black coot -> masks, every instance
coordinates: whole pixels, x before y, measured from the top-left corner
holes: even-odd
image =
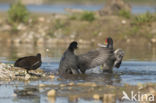
[[[89,69],[93,68],[97,66],[103,65],[103,71],[113,72],[112,71],[112,70],[114,66],[119,67],[120,67],[120,62],[121,64],[122,59],[118,58],[116,57],[120,57],[122,58],[123,56],[123,54],[122,53],[118,53],[122,51],[123,52],[122,50],[114,51],[113,46],[113,41],[111,37],[110,37],[106,39],[107,44],[106,47],[102,47],[95,49],[97,50],[92,50],[87,53],[79,55],[78,56],[78,66],[81,72],[84,73],[85,73],[86,70]],[[119,59],[118,60],[118,61],[115,60]]]
[[[77,57],[74,52],[74,50],[78,48],[77,45],[79,44],[75,41],[71,42],[68,48],[64,53],[62,57],[60,62],[59,69],[58,70],[60,75],[65,74],[79,74],[79,71],[77,65]]]
[[[29,56],[20,58],[15,62],[14,66],[16,67],[20,67],[26,69],[27,73],[29,73],[29,70],[35,70],[40,67],[42,63],[41,58],[41,54],[39,53],[35,56]]]

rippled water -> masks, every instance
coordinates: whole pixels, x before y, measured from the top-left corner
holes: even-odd
[[[86,99],[80,98],[77,100],[72,101],[68,96],[63,97],[49,98],[46,95],[47,90],[52,89],[50,88],[54,89],[53,87],[47,88],[42,90],[38,89],[38,84],[45,84],[49,85],[60,84],[65,84],[71,82],[77,83],[92,82],[97,84],[98,85],[109,85],[120,86],[126,83],[129,84],[135,85],[139,83],[156,83],[156,62],[138,61],[124,61],[120,69],[114,69],[114,73],[112,74],[102,73],[100,69],[99,68],[95,68],[89,71],[88,71],[86,75],[79,76],[73,77],[75,76],[70,76],[60,81],[57,80],[57,78],[53,80],[49,80],[31,81],[28,82],[24,81],[0,82],[0,103],[29,103],[27,102],[36,103],[74,103],[102,103],[102,101],[100,100]],[[35,92],[34,90],[33,96],[24,96],[18,97],[13,95],[15,95],[14,91],[19,90],[25,90],[23,89],[27,88],[30,90],[36,88],[37,88]],[[55,71],[57,68],[59,63],[57,62],[50,63],[48,62],[44,62],[41,68],[46,69],[50,71]],[[72,95],[74,91],[73,89],[71,90],[63,90],[59,91],[63,94],[65,94]],[[83,88],[76,87],[77,93],[83,91]],[[120,103],[117,99],[115,103]],[[7,62],[10,63],[14,63],[11,61]],[[58,88],[54,88],[57,89],[58,91]],[[110,102],[105,102],[108,103]]]
[[[11,81],[3,82],[5,81],[0,81],[0,103],[29,103],[27,102],[36,103],[74,103],[102,103],[102,101],[100,100],[86,99],[82,98],[71,100],[71,98],[64,96],[59,96],[55,98],[48,98],[46,95],[47,91],[52,88],[58,90],[57,92],[64,94],[71,94],[75,91],[73,90],[67,90],[65,89],[61,91],[59,91],[59,88],[55,87],[56,88],[51,87],[39,90],[38,85],[41,84],[52,85],[57,84],[55,85],[62,84],[66,84],[70,82],[78,83],[82,83],[89,82],[95,83],[98,85],[108,85],[121,86],[125,84],[125,83],[133,85],[137,85],[139,83],[156,83],[156,50],[155,46],[151,47],[145,47],[125,46],[121,46],[121,48],[123,48],[125,52],[125,57],[123,62],[120,68],[118,69],[114,68],[114,70],[113,74],[103,73],[102,72],[99,67],[94,68],[90,70],[84,75],[76,76],[72,76],[66,77],[62,80],[58,80],[58,75],[54,80],[50,80],[28,81],[30,82],[24,81]],[[62,54],[66,47],[61,45],[57,46],[49,45],[36,46],[30,45],[7,45],[1,44],[0,47],[0,62],[13,64],[15,60],[19,57],[27,55],[31,55],[35,54],[39,52],[41,53],[43,57],[42,59],[43,63],[42,64],[41,69],[46,70],[44,71],[56,72],[59,65],[59,61]],[[22,90],[26,88],[29,88],[30,90],[34,88],[38,88],[34,91],[34,96],[25,96],[19,97],[13,95],[15,95],[14,91],[18,90]],[[80,46],[80,48],[77,53],[82,53],[92,49],[94,49],[89,46]],[[76,89],[79,93],[83,91],[84,88],[76,88]],[[120,103],[117,99],[115,103]],[[46,52],[46,49],[49,49],[49,52]]]
[[[121,47],[125,52],[124,60],[121,67],[118,69],[114,68],[114,72],[111,76],[109,73],[108,78],[109,76],[108,81],[112,82],[112,84],[115,84],[122,85],[123,83],[136,84],[139,82],[143,83],[152,82],[156,82],[156,47],[154,46],[127,46],[129,45],[124,46],[120,45],[120,49]],[[0,44],[0,54],[0,62],[6,63],[13,64],[15,60],[19,57],[21,57],[29,55],[36,55],[37,53],[41,53],[42,55],[42,60],[43,62],[41,67],[43,70],[50,71],[57,71],[57,69],[59,65],[59,61],[67,45],[57,45],[59,46],[51,45],[44,45],[36,46],[28,44],[29,45],[14,45]],[[86,81],[92,81],[97,82],[98,79],[99,82],[100,83],[105,83],[105,79],[107,78],[107,73],[106,75],[102,73],[99,67],[89,70],[85,78]],[[88,45],[81,46],[80,44],[80,48],[79,48],[76,53],[78,54],[87,52],[88,51],[97,48],[95,47],[90,48],[92,47]],[[113,78],[114,82],[109,80],[111,78]],[[113,76],[116,75],[118,78],[114,78]],[[94,77],[98,77],[99,78],[94,80]],[[118,47],[119,47],[119,45],[115,46]],[[48,52],[46,51],[48,48]],[[114,81],[118,80],[117,81],[117,82]]]

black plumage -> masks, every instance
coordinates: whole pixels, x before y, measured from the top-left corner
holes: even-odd
[[[26,69],[27,73],[29,73],[29,70],[35,70],[40,67],[42,63],[41,58],[41,54],[39,53],[35,56],[29,56],[20,58],[15,62],[14,66],[16,67],[20,67]]]
[[[103,71],[113,72],[112,71],[112,70],[114,66],[119,68],[123,57],[123,52],[122,50],[114,51],[113,46],[113,41],[111,37],[110,37],[106,39],[106,43],[107,43],[106,47],[100,47],[95,50],[92,50],[84,54],[82,54],[78,55],[78,66],[81,72],[84,73],[86,73],[84,72],[88,69],[94,68],[94,67],[102,65],[103,69]]]
[[[77,65],[78,60],[77,62],[77,57],[74,52],[76,48],[77,50],[78,46],[77,48],[78,43],[75,41],[73,41],[73,43],[72,41],[67,49],[64,53],[62,57],[60,62],[59,69],[58,70],[60,75],[65,74],[79,74],[79,71]]]

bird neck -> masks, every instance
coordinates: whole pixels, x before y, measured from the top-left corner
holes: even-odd
[[[37,56],[37,58],[41,60],[41,56]]]
[[[108,44],[107,47],[108,48],[112,49],[113,48],[113,44]]]
[[[74,48],[70,47],[68,49],[69,51],[74,53]]]

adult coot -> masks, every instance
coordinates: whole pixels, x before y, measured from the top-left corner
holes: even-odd
[[[71,42],[69,46],[65,52],[64,53],[62,57],[60,62],[59,69],[58,70],[60,75],[65,74],[79,74],[79,71],[77,65],[78,59],[74,52],[74,50],[78,48],[77,45],[79,44],[75,41],[74,41],[72,42]]]
[[[113,45],[113,41],[111,37],[110,37],[106,39],[107,45],[106,43],[106,47],[103,47],[103,46],[96,49],[97,50],[92,50],[84,54],[82,54],[78,55],[78,66],[81,72],[84,73],[85,73],[86,70],[89,69],[93,68],[97,66],[103,65],[103,71],[113,72],[112,71],[112,70],[114,66],[119,68],[123,57],[124,53],[121,49],[116,51],[116,49],[114,52]]]
[[[14,66],[16,67],[20,67],[26,69],[27,73],[29,73],[29,70],[35,70],[40,67],[42,63],[41,58],[41,54],[39,53],[35,56],[29,56],[20,58],[15,62]]]

